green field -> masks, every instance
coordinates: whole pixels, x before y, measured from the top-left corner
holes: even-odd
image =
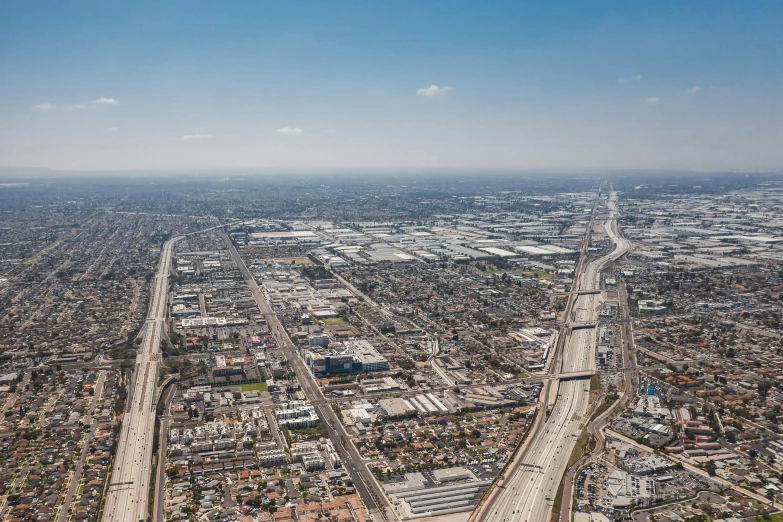
[[[570,457],[568,463],[568,467],[571,467],[573,465],[584,455],[587,444],[589,440],[590,436],[589,432],[587,430],[583,430],[579,437]]]
[[[267,384],[264,382],[257,383],[251,383],[241,384],[241,388],[243,392],[256,391],[262,392],[267,390]]]
[[[619,397],[620,396],[616,394],[612,394],[605,397],[601,405],[598,407],[593,416],[592,419],[594,419],[598,417],[611,407],[612,407]]]
[[[37,263],[42,257],[50,252],[56,248],[61,244],[73,234],[72,232],[66,234],[32,256],[24,261],[24,265],[31,265]]]

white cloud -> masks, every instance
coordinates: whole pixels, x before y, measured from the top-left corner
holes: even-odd
[[[653,104],[660,102],[660,98],[656,97],[649,97],[644,100],[648,103]]]
[[[44,103],[37,104],[32,107],[35,109],[41,111],[47,111],[53,108],[52,104],[48,102],[44,102]]]
[[[115,105],[119,103],[113,98],[107,98],[102,96],[92,101],[91,103],[95,104],[106,105]]]
[[[119,130],[118,127],[111,127],[110,126],[109,131],[113,132],[117,132]]]
[[[280,134],[301,134],[304,132],[302,128],[294,127],[285,127],[281,128],[279,128],[276,132]]]
[[[636,81],[638,81],[642,79],[642,75],[640,74],[635,74],[637,75],[616,78],[617,83],[626,83]]]
[[[700,91],[701,89],[701,87],[697,85],[688,89],[688,91],[692,93],[696,93]]]
[[[67,109],[72,110],[82,110],[87,109],[87,106],[83,104],[70,104],[66,106]]]
[[[181,140],[186,141],[191,141],[204,140],[212,138],[212,134],[188,134],[183,136],[182,135]]]
[[[417,90],[417,95],[422,96],[434,97],[433,96],[443,95],[452,90],[451,86],[445,86],[440,88],[436,85],[431,85],[425,88],[421,88]]]

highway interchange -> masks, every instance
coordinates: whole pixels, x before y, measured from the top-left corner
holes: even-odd
[[[588,421],[586,417],[589,397],[589,381],[581,379],[560,380],[557,392],[557,399],[549,416],[535,431],[528,445],[520,451],[508,470],[502,483],[480,508],[476,515],[475,520],[545,522],[549,521],[555,497],[572,451],[579,436]],[[605,265],[618,259],[630,249],[630,242],[619,235],[616,219],[617,215],[616,193],[612,193],[608,203],[610,215],[603,227],[615,248],[603,257],[593,260],[586,265],[579,284],[579,293],[570,312],[569,323],[583,325],[596,322],[602,295],[596,293],[581,293],[600,289],[600,275]],[[595,327],[571,328],[563,346],[562,358],[550,371],[560,374],[595,370]],[[546,404],[546,394],[542,394],[542,399]]]

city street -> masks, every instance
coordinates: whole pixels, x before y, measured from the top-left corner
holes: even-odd
[[[373,517],[387,520],[396,519],[395,512],[388,503],[384,494],[363,462],[360,455],[324,397],[313,377],[296,352],[296,348],[250,273],[241,257],[226,234],[224,240],[231,255],[251,290],[255,301],[263,314],[271,332],[277,341],[308,399],[315,407],[320,418],[325,421],[330,438],[353,482],[354,486]]]

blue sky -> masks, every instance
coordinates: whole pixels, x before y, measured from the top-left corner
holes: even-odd
[[[758,1],[652,2],[478,2],[474,1],[314,2],[145,2],[0,2],[0,165],[38,166],[62,169],[208,169],[381,170],[410,169],[509,170],[692,169],[766,170],[783,168],[783,35],[783,3]]]

